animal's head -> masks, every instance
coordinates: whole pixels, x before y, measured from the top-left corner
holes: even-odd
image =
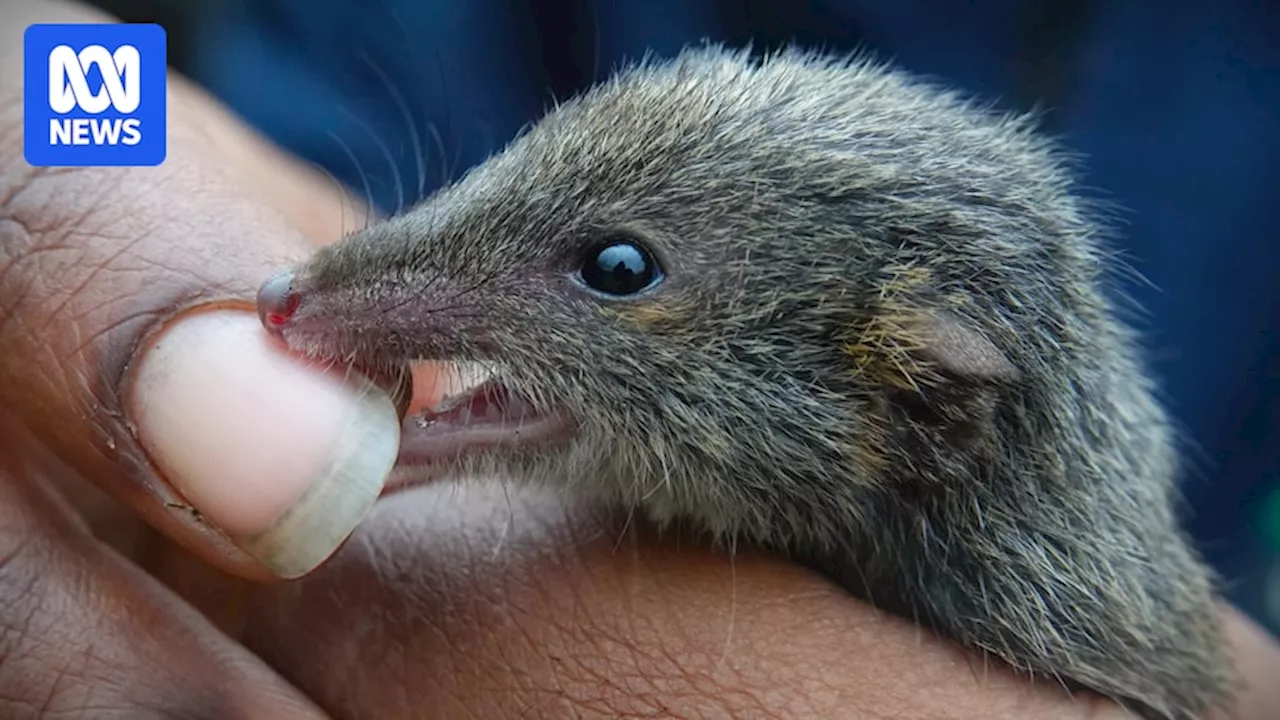
[[[374,369],[421,360],[468,361],[484,366],[490,379],[449,409],[405,421],[403,461],[462,471],[562,479],[675,513],[691,507],[777,507],[779,513],[801,515],[794,502],[835,503],[844,491],[876,483],[896,432],[893,393],[913,393],[932,380],[1005,381],[1019,374],[1008,350],[1020,341],[1003,311],[1020,300],[1012,290],[999,299],[983,288],[1013,288],[1059,247],[1049,239],[1078,233],[1055,160],[1020,120],[993,117],[949,95],[868,61],[834,61],[792,51],[753,62],[747,55],[710,48],[685,53],[672,63],[638,66],[557,109],[501,153],[414,209],[355,234],[265,286],[260,301],[266,325],[299,351]],[[709,518],[712,524],[733,530],[744,518]]]

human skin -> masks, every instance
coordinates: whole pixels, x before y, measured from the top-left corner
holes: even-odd
[[[270,509],[292,502],[301,468],[277,458],[285,442],[294,460],[319,446],[300,424],[343,399],[294,418],[236,391],[237,371],[318,375],[314,367],[280,368],[271,354],[250,344],[209,346],[205,361],[225,384],[203,399],[188,383],[165,395],[165,378],[192,376],[180,357],[184,319],[216,305],[197,322],[250,327],[253,292],[270,272],[366,221],[358,204],[327,180],[258,138],[196,88],[175,77],[170,84],[170,153],[161,169],[35,171],[21,160],[20,35],[30,21],[96,21],[102,17],[72,5],[12,1],[0,3],[0,717],[363,718],[473,717],[896,718],[1120,718],[1121,710],[1095,697],[1069,698],[1048,682],[1034,684],[852,599],[809,572],[745,548],[732,556],[656,534],[632,518],[603,515],[553,493],[484,483],[431,486],[388,496],[377,503],[342,548],[318,569],[283,562],[281,547],[316,541],[312,536],[278,535],[269,547],[250,541],[275,524]],[[1224,607],[1245,685],[1241,720],[1280,716],[1280,648],[1258,628]],[[293,391],[339,397],[341,391],[317,378]],[[208,435],[215,435],[237,450],[210,455]],[[281,567],[302,578],[277,582]],[[183,484],[160,468],[178,468]]]

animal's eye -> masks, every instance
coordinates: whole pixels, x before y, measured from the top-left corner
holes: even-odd
[[[597,245],[587,252],[578,273],[580,281],[588,287],[598,292],[614,296],[632,295],[647,289],[661,281],[663,274],[654,257],[643,247],[630,240],[614,240]]]

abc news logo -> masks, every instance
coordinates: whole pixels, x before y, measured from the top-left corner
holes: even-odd
[[[167,38],[163,27],[153,24],[37,24],[28,27],[24,36],[24,153],[29,165],[49,167],[124,166],[155,166],[163,162],[167,152]]]
[[[89,45],[78,53],[67,45],[58,45],[49,54],[49,107],[55,114],[66,115],[77,108],[86,114],[99,115],[110,107],[122,115],[129,115],[138,109],[141,99],[140,53],[133,45],[120,45],[113,54],[101,45]],[[50,118],[49,132],[51,145],[137,145],[142,139],[141,119],[116,117],[63,118]],[[95,66],[102,77],[101,88],[95,93],[89,89],[88,71]]]

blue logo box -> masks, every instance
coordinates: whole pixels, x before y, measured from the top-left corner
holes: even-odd
[[[24,36],[24,156],[32,166],[158,166],[167,154],[167,109],[166,104],[167,38],[164,28],[155,24],[39,24],[28,27]]]

